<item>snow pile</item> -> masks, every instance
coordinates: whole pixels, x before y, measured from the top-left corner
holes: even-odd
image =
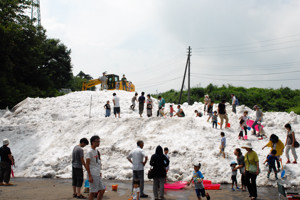
[[[197,103],[189,107],[186,103],[182,105],[186,118],[159,118],[155,117],[147,118],[144,112],[144,118],[140,118],[137,111],[129,110],[133,93],[116,91],[121,100],[121,119],[115,119],[112,115],[109,119],[104,117],[105,111],[103,107],[108,99],[112,103],[112,91],[86,91],[84,92],[76,92],[55,98],[28,98],[17,105],[13,112],[7,111],[0,119],[1,140],[8,137],[11,142],[11,148],[16,160],[16,167],[15,172],[17,176],[32,177],[39,177],[47,175],[55,177],[67,178],[71,177],[71,153],[73,148],[83,136],[89,138],[97,133],[101,138],[101,143],[99,149],[102,155],[103,171],[104,178],[111,179],[130,179],[132,175],[131,164],[127,161],[126,157],[132,149],[136,147],[136,141],[141,138],[146,143],[144,148],[149,158],[155,151],[156,146],[168,147],[170,151],[170,170],[167,177],[171,180],[187,180],[191,175],[193,169],[192,162],[195,158],[202,162],[201,170],[206,178],[216,183],[230,182],[231,173],[230,162],[236,159],[233,153],[234,149],[242,146],[243,141],[237,139],[239,131],[239,118],[245,109],[249,111],[249,116],[255,118],[254,111],[244,106],[238,106],[237,110],[238,114],[231,113],[231,107],[227,105],[231,128],[224,131],[227,139],[227,146],[225,151],[228,158],[224,159],[219,155],[220,135],[220,130],[211,128],[211,123],[206,122],[207,116],[197,119],[194,114],[195,109],[203,111],[203,103]],[[300,117],[294,113],[274,112],[266,112],[264,118],[265,133],[269,136],[273,133],[278,135],[281,140],[285,143],[286,133],[283,127],[289,121],[296,132],[296,137],[300,141],[300,136],[298,132]],[[250,134],[249,139],[259,156],[262,173],[258,177],[258,185],[271,185],[275,183],[266,178],[268,168],[262,165],[270,149],[261,150],[269,139],[259,140]],[[293,185],[300,185],[300,171],[299,164],[285,165],[287,180]],[[153,114],[156,115],[157,101],[155,100]],[[91,96],[92,96],[91,119],[89,116]],[[149,163],[146,164],[145,173],[149,170]],[[283,156],[283,163],[287,158]],[[166,105],[168,112],[169,104]],[[85,151],[90,148],[86,146]],[[270,179],[274,179],[272,174]]]

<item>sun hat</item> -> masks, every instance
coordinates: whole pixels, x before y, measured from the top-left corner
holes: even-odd
[[[9,144],[9,140],[7,139],[3,139],[3,145],[8,145]]]
[[[230,165],[230,166],[235,165],[237,165],[236,161],[232,161]]]
[[[248,148],[252,149],[253,148],[251,143],[249,142],[245,143],[241,148],[245,148],[244,149]]]
[[[201,167],[201,163],[198,161],[193,161],[193,165],[199,167]]]

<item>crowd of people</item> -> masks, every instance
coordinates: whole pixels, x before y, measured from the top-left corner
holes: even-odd
[[[83,167],[87,171],[89,186],[89,200],[96,198],[99,200],[103,198],[105,187],[102,179],[101,166],[101,153],[97,149],[100,144],[100,137],[96,135],[91,137],[89,142],[87,138],[82,138],[74,148],[72,154],[72,175],[73,197],[79,199],[87,199],[80,193],[84,178]],[[252,200],[257,199],[257,193],[256,178],[260,174],[259,159],[251,143],[247,142],[246,144],[241,146],[241,148],[247,150],[244,156],[240,148],[234,149],[233,153],[236,157],[236,161],[231,161],[230,165],[231,169],[232,191],[239,190],[245,191],[247,189]],[[287,159],[286,164],[297,164],[297,159],[296,148],[300,147],[295,137],[295,133],[289,123],[285,124],[286,134],[285,145],[276,134],[271,135],[267,144],[262,147],[262,150],[269,146],[270,150],[265,156],[263,163],[268,165],[267,179],[273,170],[276,181],[278,177],[277,173],[281,170],[281,157],[284,151]],[[168,153],[169,149],[166,147],[157,146],[155,152],[150,158],[150,162],[151,169],[148,173],[148,178],[153,179],[153,194],[156,199],[164,199],[164,186],[169,168],[170,160]],[[144,193],[144,168],[148,161],[148,157],[143,149],[144,145],[144,141],[138,140],[136,148],[132,150],[126,158],[132,165],[132,195],[133,199],[146,198],[149,196]],[[207,94],[204,100],[204,113],[195,110],[196,117],[208,116],[207,121],[211,120],[213,128],[217,128],[218,122],[218,116],[221,120],[220,127],[221,130],[225,119],[225,128],[228,128],[228,119],[226,111],[225,99],[219,103],[217,111],[213,111],[214,102],[210,100]],[[3,145],[0,149],[0,155],[1,159],[0,166],[0,185],[10,185],[11,167],[15,163],[9,146],[9,139],[3,139]],[[203,197],[210,199],[210,195],[206,192],[202,182],[204,177],[200,170],[201,166],[201,162],[197,161],[192,163],[194,167],[192,178],[189,183],[194,182],[196,195],[199,200]],[[147,116],[152,117],[153,101],[150,95],[145,96],[143,91],[140,96],[136,92],[133,96],[130,108],[134,111],[137,101],[138,103],[139,114],[142,118],[145,105],[146,103]],[[248,111],[245,110],[240,118],[239,138],[247,140],[247,131],[249,127],[246,122],[249,120],[248,115]],[[253,134],[256,135],[255,125],[259,126],[258,135],[262,134],[261,122],[263,121],[263,113],[257,105],[255,105],[256,118],[252,126]],[[120,98],[113,92],[113,108],[115,117],[120,117]],[[165,106],[166,102],[160,95],[159,98],[157,116],[166,116]],[[185,117],[185,114],[180,105],[177,106],[177,112],[175,112],[172,105],[170,105],[169,116]],[[220,154],[225,158],[226,140],[225,131],[221,132]],[[106,111],[104,116],[109,118],[111,109],[109,100],[104,106]],[[236,97],[232,93],[232,104],[238,105]],[[240,189],[239,182],[236,177],[238,170],[241,174]],[[84,156],[83,148],[90,144],[90,148]],[[294,160],[289,159],[291,150]],[[232,107],[232,112],[236,111],[236,107]]]

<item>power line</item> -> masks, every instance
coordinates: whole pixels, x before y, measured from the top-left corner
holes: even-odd
[[[255,51],[242,52],[228,53],[220,54],[222,53],[218,54],[202,54],[198,52],[196,52],[196,55],[206,56],[210,56],[225,55],[229,55],[244,54],[249,54],[256,53],[267,52],[280,50],[284,49],[288,49],[298,47],[300,47],[300,43],[299,45],[297,45],[286,47],[274,49],[261,50]]]
[[[260,81],[264,81],[266,82],[271,81],[269,82],[276,81],[287,81],[300,80],[300,76],[299,78],[291,79],[279,79],[267,80],[263,79],[259,80],[260,79],[244,80],[235,80],[229,79],[231,80],[225,79],[219,79],[213,78],[213,80],[229,81],[234,81],[247,82],[251,82],[256,81],[254,82]],[[212,77],[199,76],[191,75],[194,77],[208,79],[212,79]]]
[[[235,45],[225,45],[221,46],[209,47],[197,48],[193,48],[194,50],[197,49],[195,50],[200,49],[215,49],[222,48],[235,47],[244,46],[255,45],[253,44],[268,42],[277,40],[283,38],[283,39],[287,38],[300,36],[300,32],[299,34],[290,35],[288,36],[284,36],[276,38],[266,40],[262,40],[258,41],[255,43],[243,43]]]
[[[158,85],[162,85],[168,83],[170,81],[177,80],[183,77],[180,76],[175,78],[170,79],[155,83],[155,84],[146,85],[142,87],[140,86],[136,88],[146,88]]]
[[[271,75],[282,74],[295,73],[300,72],[300,70],[294,70],[296,71],[282,72],[273,73],[259,74],[260,73],[254,74],[233,74],[235,75],[231,74],[232,75],[226,74],[223,75],[219,74],[205,74],[193,73],[191,74],[198,75],[213,76],[254,76]]]

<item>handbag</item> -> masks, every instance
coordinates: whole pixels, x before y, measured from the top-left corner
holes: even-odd
[[[294,148],[299,148],[299,142],[295,141],[294,144]]]
[[[154,172],[152,167],[151,167],[148,172],[148,179],[153,179],[154,177]]]

